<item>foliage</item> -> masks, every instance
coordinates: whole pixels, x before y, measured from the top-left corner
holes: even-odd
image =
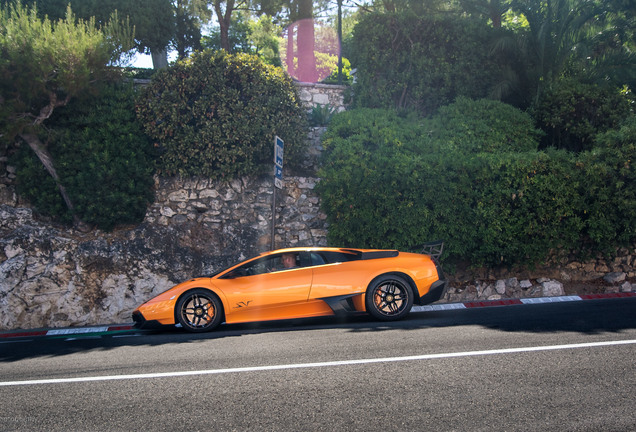
[[[327,63],[333,71],[329,76],[322,81],[323,83],[328,84],[340,84],[339,80],[338,71],[338,61],[337,56],[333,56],[336,57],[332,59],[330,55]],[[353,84],[353,78],[351,74],[351,65],[350,61],[346,58],[342,57],[342,84]],[[321,57],[317,54],[317,61]]]
[[[230,45],[228,52],[232,53],[244,53],[253,54],[250,39],[251,30],[247,15],[239,12],[233,15],[230,26],[228,30],[228,41]],[[202,36],[202,45],[204,49],[221,50],[221,33],[219,28],[212,28],[208,35]]]
[[[338,114],[332,119],[324,140],[325,151],[319,191],[330,224],[329,242],[349,246],[408,249],[417,244],[440,238],[446,241],[445,258],[453,262],[466,261],[474,265],[529,264],[543,261],[555,250],[583,250],[582,244],[598,250],[634,240],[634,174],[630,159],[633,155],[633,124],[621,130],[621,140],[632,143],[618,149],[609,143],[615,136],[602,136],[601,141],[609,146],[600,153],[576,155],[562,150],[538,151],[540,135],[534,128],[530,117],[509,106],[497,102],[460,100],[428,119],[381,110],[361,109]],[[604,217],[600,208],[617,206]],[[589,177],[599,180],[593,186],[589,186]],[[443,134],[435,131],[440,125],[444,126]],[[625,217],[625,222],[617,223],[617,217]],[[484,123],[478,126],[480,116]]]
[[[278,35],[280,32],[280,28],[272,22],[272,18],[266,15],[262,15],[256,22],[250,22],[250,37],[252,45],[254,48],[254,53],[264,60],[268,64],[275,66],[281,66],[279,43]]]
[[[0,136],[8,141],[6,148],[18,142],[24,142],[31,148],[54,181],[68,209],[72,213],[76,226],[81,224],[78,214],[73,212],[73,203],[57,171],[54,159],[40,138],[44,131],[44,125],[56,110],[68,104],[71,99],[84,92],[91,92],[99,82],[113,75],[114,68],[110,68],[132,44],[129,27],[121,25],[115,14],[112,22],[97,29],[94,19],[88,21],[76,20],[69,6],[65,18],[52,23],[48,18],[40,19],[35,7],[28,10],[18,2],[0,9]]]
[[[273,23],[271,17],[264,15],[259,18],[255,21],[250,19],[249,15],[245,13],[238,13],[233,16],[230,27],[228,30],[228,41],[230,45],[229,53],[244,53],[257,55],[266,63],[275,66],[281,66],[278,35],[280,28]],[[202,46],[207,49],[221,50],[221,34],[219,29],[214,29],[207,35],[202,37]]]
[[[549,88],[555,82],[567,76],[588,79],[594,79],[598,82],[620,87],[624,84],[634,84],[636,77],[636,59],[628,45],[633,39],[634,22],[633,15],[633,5],[613,5],[609,2],[570,0],[556,0],[548,2],[533,0],[512,0],[513,10],[527,20],[528,26],[515,35],[516,42],[515,51],[519,53],[522,60],[516,71],[521,75],[519,79],[528,83],[529,91],[527,96],[530,103],[534,103],[541,98],[544,90]],[[625,11],[631,10],[632,17],[626,20]]]
[[[318,104],[313,107],[309,114],[309,122],[311,126],[316,127],[321,126],[325,126],[329,123],[336,112],[337,112],[337,108],[333,107],[328,104],[324,105]]]
[[[122,70],[124,77],[132,79],[149,79],[155,74],[156,70],[148,68],[143,68],[127,67]]]
[[[154,76],[140,99],[137,112],[147,132],[155,141],[161,152],[160,170],[166,174],[195,175],[219,178],[259,173],[271,168],[272,150],[275,135],[284,139],[286,165],[296,166],[300,161],[306,139],[306,115],[300,104],[296,88],[291,80],[282,70],[265,64],[256,57],[244,54],[231,55],[224,51],[196,53],[186,61],[181,61]]]
[[[593,145],[595,135],[617,127],[630,112],[630,101],[616,89],[589,84],[584,84],[571,79],[557,81],[544,92],[541,98],[533,110],[538,124],[546,133],[546,145],[573,151],[589,150]]]
[[[492,57],[489,48],[496,35],[503,30],[497,31],[478,21],[446,15],[419,17],[411,13],[406,12],[398,14],[368,14],[355,27],[350,61],[358,68],[357,82],[354,87],[357,106],[384,108],[413,109],[425,115],[430,115],[438,108],[451,102],[459,95],[471,98],[482,98],[488,96],[494,85],[503,60]]]
[[[62,0],[24,0],[23,4],[31,6],[37,4],[38,15],[42,20],[46,15],[52,21],[56,21],[65,17],[66,10],[70,2],[77,17],[86,21],[93,19],[98,24],[104,24],[109,21],[113,12],[117,11],[122,20],[129,19],[130,25],[135,27],[135,46],[139,52],[147,52],[164,49],[169,43],[175,33],[175,17],[171,0],[137,0],[133,2],[129,0],[87,0],[76,1]]]
[[[53,23],[47,19],[39,20],[36,9],[27,10],[19,4],[0,9],[0,88],[3,100],[0,123],[4,117],[13,132],[8,134],[9,139],[34,124],[38,126],[50,116],[54,109],[67,103],[70,99],[88,88],[92,82],[106,77],[111,71],[105,66],[122,53],[119,49],[121,42],[110,37],[107,33],[96,28],[94,21],[77,21],[69,7],[65,19]]]
[[[636,170],[634,166],[636,159],[636,116],[631,115],[618,128],[609,130],[596,136],[594,148],[578,155],[577,165],[582,179],[580,193],[586,201],[578,209],[586,224],[585,228],[591,249],[609,253],[617,245],[628,244],[636,238]]]
[[[190,52],[201,49],[201,29],[202,25],[210,20],[212,12],[208,9],[207,0],[177,0],[173,3],[174,15],[174,36],[170,46],[176,50],[179,59],[185,58]]]
[[[85,222],[110,231],[115,225],[141,222],[152,198],[154,164],[152,144],[141,129],[134,112],[135,94],[131,85],[112,85],[103,89],[99,96],[76,100],[54,114],[50,122],[51,134],[49,147],[51,154],[57,162],[58,174],[75,205],[75,213]],[[52,178],[46,172],[33,153],[23,146],[14,161],[18,169],[17,173],[18,191],[31,202],[40,213],[50,215],[67,223],[73,218],[69,210],[65,207]]]
[[[442,145],[446,149],[452,149],[464,153],[492,153],[525,152],[537,149],[536,144],[542,133],[534,128],[533,119],[522,111],[513,109],[508,105],[496,101],[484,99],[474,101],[464,97],[459,97],[454,103],[440,108],[437,114],[427,124],[432,140]]]

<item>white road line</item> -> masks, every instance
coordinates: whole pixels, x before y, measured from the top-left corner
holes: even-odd
[[[261,366],[221,369],[140,374],[84,377],[0,382],[0,387],[7,386],[17,386],[51,384],[73,383],[158,378],[165,378],[251,372],[286,370],[306,368],[332,367],[408,361],[415,361],[462,357],[508,354],[531,352],[588,348],[636,344],[636,339],[632,340],[625,340],[546,346],[513,348],[493,350],[418,355],[412,356],[379,358],[310,363]]]

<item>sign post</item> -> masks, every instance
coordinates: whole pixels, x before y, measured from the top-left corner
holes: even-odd
[[[276,210],[276,189],[283,189],[283,183],[282,173],[283,165],[283,152],[284,144],[283,140],[276,136],[274,142],[274,185],[272,203],[272,213],[271,236],[270,250],[275,250],[275,232]]]

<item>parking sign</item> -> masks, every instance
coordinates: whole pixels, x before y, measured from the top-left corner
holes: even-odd
[[[283,140],[277,136],[275,137],[274,150],[275,174],[274,183],[277,188],[282,189],[283,187],[282,177],[283,161],[283,154],[284,144]]]

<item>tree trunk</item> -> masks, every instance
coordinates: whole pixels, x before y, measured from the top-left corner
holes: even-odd
[[[151,50],[151,56],[153,64],[153,69],[161,69],[167,67],[168,63],[167,56],[167,52],[165,48],[159,50]]]
[[[298,61],[297,73],[299,81],[304,82],[317,82],[316,59],[314,49],[314,32],[313,9],[312,0],[299,0],[299,17],[297,39]]]
[[[296,72],[294,60],[295,56],[295,44],[294,42],[296,30],[296,25],[293,23],[287,27],[288,36],[287,34],[287,47],[286,62],[288,74],[293,77],[296,77]]]
[[[220,29],[220,38],[221,48],[227,52],[231,52],[231,48],[229,40],[229,29],[231,22],[231,18],[234,8],[235,4],[235,0],[227,0],[225,6],[225,10],[224,12],[221,6],[222,0],[215,0],[213,5],[216,14]]]
[[[60,181],[59,176],[56,171],[52,157],[40,140],[35,134],[27,133],[21,133],[20,136],[29,146],[32,149],[47,171],[55,181],[59,191],[67,207],[73,216],[74,225],[82,230],[86,229],[86,226],[75,213],[73,204],[65,188]]]

